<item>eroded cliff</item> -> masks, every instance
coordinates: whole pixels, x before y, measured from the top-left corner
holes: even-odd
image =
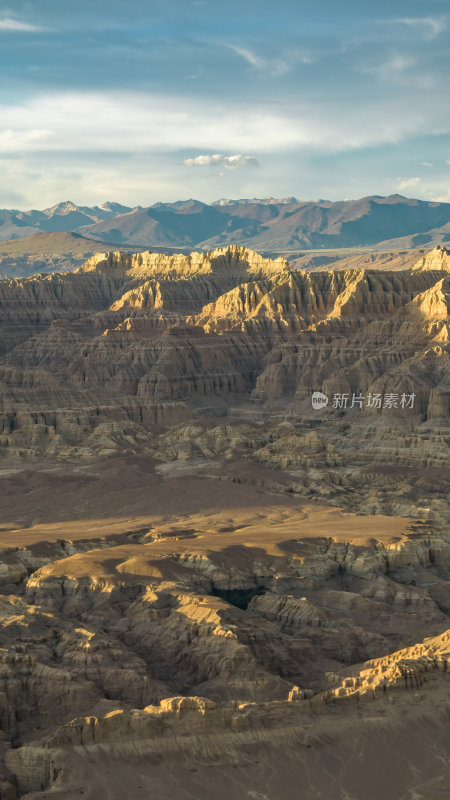
[[[97,254],[75,273],[0,281],[0,512],[0,720],[0,798],[148,798],[150,791],[165,800],[180,796],[195,800],[212,795],[290,800],[300,780],[309,799],[398,800],[400,790],[427,800],[449,791],[448,704],[450,583],[448,253],[439,249],[406,271],[348,270],[312,273],[291,270],[284,260],[269,261],[242,247],[187,256]],[[370,763],[375,770],[370,785],[364,782],[360,765]],[[323,407],[312,407],[313,391],[329,398]],[[427,755],[419,769],[409,769],[424,749]]]

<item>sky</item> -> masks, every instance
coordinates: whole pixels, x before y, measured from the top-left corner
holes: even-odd
[[[64,4],[59,0],[14,0],[5,5],[0,1],[0,208],[44,208],[66,199],[86,206],[110,200],[133,206],[195,198],[209,203],[220,198],[283,197],[294,196],[302,200],[343,199],[399,193],[409,197],[450,202],[450,5],[449,0],[381,0],[376,5],[353,0],[277,0],[81,0]]]

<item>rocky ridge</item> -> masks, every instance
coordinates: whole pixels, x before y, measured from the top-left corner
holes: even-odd
[[[344,418],[355,424],[369,416],[375,423],[439,425],[439,420],[448,418],[448,274],[445,267],[448,252],[438,249],[411,271],[391,273],[366,270],[312,273],[290,270],[283,259],[271,261],[243,248],[230,247],[207,254],[165,256],[158,254],[97,254],[75,273],[0,281],[3,446],[12,454],[26,454],[27,446],[21,444],[22,432],[46,440],[49,454],[74,445],[78,426],[80,443],[86,439],[90,407],[100,425],[126,426],[128,435],[146,435],[146,420],[187,418],[207,407],[220,417],[230,405],[246,409],[256,420],[261,409],[273,414],[282,413],[294,420],[304,415],[319,425]],[[311,393],[318,388],[328,395],[391,392],[416,394],[414,408],[407,414],[395,407],[332,410],[330,404],[319,416],[311,413]],[[72,443],[64,431],[71,417]]]

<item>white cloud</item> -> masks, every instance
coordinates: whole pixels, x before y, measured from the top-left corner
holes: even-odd
[[[430,92],[439,88],[440,79],[438,75],[429,70],[425,72],[423,64],[418,61],[414,55],[406,53],[395,53],[385,58],[380,62],[371,63],[358,67],[358,71],[375,76],[380,82],[388,83],[391,87],[413,90],[416,96],[421,96],[423,92]]]
[[[400,18],[392,21],[393,22],[406,25],[410,27],[419,27],[424,31],[426,38],[433,38],[446,29],[446,21],[445,17],[434,18],[432,17],[423,17],[421,18]]]
[[[19,152],[24,149],[37,150],[46,149],[46,144],[52,140],[53,136],[53,131],[48,129],[42,129],[34,128],[21,130],[9,128],[0,130],[0,150],[3,154],[8,153]]]
[[[307,64],[313,63],[311,57],[297,49],[287,51],[282,58],[264,58],[249,49],[232,44],[228,44],[227,46],[252,66],[260,70],[264,70],[275,76],[286,74],[298,63]]]
[[[59,92],[38,95],[18,103],[0,103],[0,121],[1,197],[9,185],[23,195],[25,207],[45,207],[68,195],[80,203],[95,202],[108,196],[130,204],[197,196],[214,199],[210,169],[183,169],[179,163],[189,155],[205,154],[250,156],[261,161],[258,169],[226,169],[223,163],[214,173],[223,172],[221,192],[233,196],[256,196],[272,185],[272,193],[295,194],[298,181],[304,179],[304,156],[321,153],[328,155],[392,143],[398,144],[414,137],[448,135],[450,131],[450,106],[443,104],[440,93],[428,92],[415,104],[407,91],[391,99],[387,92],[377,99],[369,94],[356,105],[353,98],[329,95],[283,103],[255,102],[249,105],[223,96],[214,100],[186,93],[175,96],[114,91],[110,92]],[[319,158],[315,167],[310,169],[311,185],[302,184],[305,194],[340,197],[351,191],[344,174],[317,185],[321,167]],[[392,178],[381,179],[376,176],[360,186],[361,193],[390,193]],[[440,195],[447,190],[447,183],[437,177],[426,189]]]
[[[415,60],[412,56],[398,53],[379,63],[363,67],[361,71],[366,73],[375,75],[382,80],[392,81],[393,76],[397,77],[409,70],[416,64]]]
[[[428,199],[433,202],[439,202],[450,203],[450,189],[448,189],[446,193],[441,195],[437,195],[432,193],[428,193]]]
[[[230,44],[229,46],[236,54],[240,56],[250,64],[259,68],[262,68],[266,63],[265,59],[258,56],[250,50],[245,48]]]
[[[402,190],[418,186],[421,182],[421,179],[418,177],[411,177],[413,178],[402,179],[398,179],[399,185],[399,190]]]
[[[232,155],[214,154],[212,155],[200,155],[196,157],[185,159],[183,163],[188,166],[220,166],[229,169],[236,169],[250,165],[257,165],[257,160],[255,157],[247,155]]]
[[[275,106],[262,102],[244,106],[239,101],[182,96],[163,96],[125,92],[66,92],[41,95],[18,104],[0,105],[0,153],[28,155],[40,152],[98,152],[101,159],[103,153],[150,153],[193,150],[200,152],[234,153],[274,154],[308,148],[330,152],[342,152],[385,143],[397,143],[409,137],[421,135],[444,135],[450,133],[450,108],[441,107],[439,99],[440,114],[436,114],[436,97],[431,93],[423,97],[421,105],[411,103],[409,96],[381,99],[375,102],[370,96],[359,104],[332,97],[325,103],[320,99]]]
[[[295,119],[289,119],[289,115],[266,106],[243,108],[237,103],[220,99],[215,104],[208,99],[184,96],[174,97],[125,92],[98,92],[43,94],[20,104],[0,105],[0,151],[4,154],[29,152],[90,151],[94,149],[100,152],[149,152],[188,149],[227,152],[231,146],[236,153],[252,151],[257,141],[259,152],[288,149],[311,139],[311,134],[300,129]]]
[[[11,17],[4,17],[0,19],[0,32],[38,32],[44,30],[39,26],[38,26],[15,19]]]
[[[447,159],[446,162],[446,164],[450,166],[450,159]]]
[[[433,164],[430,162],[424,161],[419,163],[421,164],[419,165],[426,167],[433,167]]]

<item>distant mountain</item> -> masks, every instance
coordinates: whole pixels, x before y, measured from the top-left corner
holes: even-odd
[[[333,270],[361,270],[361,269],[393,272],[411,269],[424,255],[426,251],[422,249],[409,249],[389,251],[359,251],[355,249],[351,255],[341,255],[347,251],[340,250],[306,253],[300,256],[289,256],[289,265],[291,269],[304,270],[311,272],[321,272]]]
[[[372,247],[389,242],[387,249],[394,249],[396,240],[400,238],[399,248],[429,246],[450,242],[450,204],[408,199],[398,195],[387,197],[367,197],[359,200],[334,202],[328,201],[288,203],[282,202],[268,203],[264,201],[220,203],[209,205],[193,200],[175,203],[159,203],[149,208],[137,209],[82,228],[83,234],[103,240],[127,243],[136,242],[153,247],[163,245],[193,247],[209,250],[232,243],[251,247],[261,251],[285,251],[300,249],[330,249],[358,247]]]
[[[96,242],[77,233],[67,232],[45,233],[42,232],[33,234],[22,239],[9,240],[0,242],[0,258],[17,256],[20,257],[27,256],[46,255],[82,256],[94,250],[97,251],[98,247],[104,248],[104,242]]]
[[[158,203],[146,208],[139,206],[132,208],[115,203],[105,203],[95,207],[78,206],[68,201],[42,211],[0,211],[0,239],[22,238],[38,231],[61,232],[77,232],[108,245],[143,247],[212,250],[216,247],[230,244],[245,245],[260,251],[277,253],[348,248],[365,248],[389,250],[428,247],[450,243],[450,203],[424,201],[393,195],[388,197],[374,196],[348,201],[330,201],[302,202],[290,197],[280,200],[272,198],[233,201],[222,199],[209,205],[193,199],[171,203]]]
[[[212,238],[221,238],[224,228],[231,233],[242,225],[239,217],[227,219],[219,209],[194,200],[189,201],[170,204],[158,203],[148,208],[140,208],[93,225],[86,226],[81,229],[84,235],[93,236],[98,239],[123,243],[131,243],[136,242],[154,247],[169,246],[193,247]]]
[[[100,241],[85,237],[75,232],[40,232],[18,239],[0,241],[0,278],[5,277],[20,278],[43,272],[49,273],[70,271],[80,266],[91,256],[97,253],[114,250],[119,250],[124,253],[139,252],[147,249],[146,245],[130,245],[119,243]],[[159,247],[159,251],[169,255],[175,251],[188,254],[191,250],[183,248]]]
[[[40,272],[63,272],[72,270],[81,264],[93,254],[109,249],[104,242],[98,242],[92,239],[88,239],[77,233],[67,232],[52,232],[48,233],[40,232],[23,238],[0,242],[0,276],[19,277],[24,277]]]
[[[128,213],[132,209],[118,203],[106,202],[99,206],[90,207],[84,206],[78,206],[70,201],[64,201],[42,211],[38,210],[21,211],[15,210],[0,210],[0,240],[22,238],[41,231],[50,232],[76,232],[80,227],[101,222],[119,214]]]

